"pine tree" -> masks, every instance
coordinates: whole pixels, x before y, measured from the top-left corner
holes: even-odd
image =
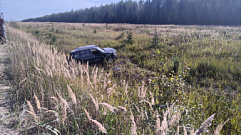
[[[132,45],[134,43],[133,36],[132,32],[129,32],[127,36],[127,38],[126,43]]]
[[[155,48],[158,47],[159,43],[159,37],[156,29],[155,28],[154,36],[151,41],[151,46]]]

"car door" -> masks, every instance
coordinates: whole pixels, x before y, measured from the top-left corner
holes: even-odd
[[[93,61],[98,62],[102,62],[104,60],[105,56],[105,54],[104,54],[98,50],[96,49],[91,49],[92,54],[94,55],[94,59],[96,59]]]
[[[89,61],[89,63],[93,63],[94,61],[94,56],[90,50],[88,49],[89,50],[84,50],[80,52],[80,55],[81,59],[79,59],[83,62],[85,62]]]

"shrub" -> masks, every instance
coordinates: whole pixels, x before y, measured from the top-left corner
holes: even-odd
[[[127,35],[125,42],[127,44],[133,45],[134,43],[133,36],[132,32],[129,32]]]
[[[52,37],[51,35],[51,39],[50,44],[53,45],[57,42],[57,38],[54,34]]]
[[[159,43],[159,39],[160,40],[157,33],[156,28],[154,34],[154,35],[151,41],[151,47],[155,47],[154,48],[158,47]]]
[[[195,68],[191,68],[190,72],[191,76],[194,76],[198,78],[199,80],[203,78],[216,78],[218,74],[220,71],[220,69],[216,66],[210,63],[211,64],[205,63],[199,63],[197,67]]]

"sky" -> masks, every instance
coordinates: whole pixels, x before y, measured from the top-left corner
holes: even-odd
[[[3,12],[4,14],[4,19],[8,21],[20,21],[24,19],[39,17],[46,15],[49,15],[53,13],[57,13],[69,11],[74,10],[83,9],[92,7],[97,6],[113,3],[117,3],[121,0],[0,0],[0,13]]]

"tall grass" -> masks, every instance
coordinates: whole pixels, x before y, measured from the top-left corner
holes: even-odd
[[[82,65],[74,62],[67,63],[65,54],[53,47],[39,41],[31,35],[8,26],[9,43],[11,47],[9,52],[10,56],[12,74],[13,82],[17,87],[14,100],[23,108],[18,109],[23,112],[19,126],[24,128],[23,132],[28,133],[40,133],[47,132],[55,134],[116,134],[183,134],[186,130],[191,133],[192,128],[198,129],[203,121],[212,114],[204,109],[213,105],[203,104],[204,111],[193,106],[199,103],[209,103],[207,102],[201,102],[207,98],[211,98],[206,95],[196,99],[194,98],[200,93],[195,87],[191,93],[191,89],[184,85],[184,75],[165,75],[166,68],[163,64],[156,78],[148,85],[144,83],[130,86],[128,81],[112,78],[112,71],[107,71],[97,66]],[[234,120],[232,125],[237,126],[239,122]],[[231,133],[240,133],[239,129],[232,127],[237,130]],[[203,117],[197,120],[198,113]],[[227,119],[224,116],[225,120],[220,119],[221,123]],[[187,119],[197,119],[191,122]],[[236,117],[240,120],[240,114]],[[237,99],[233,101],[238,103]],[[27,101],[28,107],[25,106]],[[238,112],[232,113],[237,114]]]
[[[143,100],[149,100],[146,96],[147,88],[144,89],[144,85],[141,89],[131,91],[128,89],[128,84],[121,86],[116,85],[115,81],[110,78],[108,73],[98,67],[90,67],[87,65],[83,65],[72,62],[68,64],[63,53],[59,52],[54,48],[38,42],[34,37],[21,31],[8,27],[9,35],[9,43],[11,44],[10,57],[12,67],[12,71],[16,71],[12,75],[14,79],[14,84],[18,84],[15,100],[21,105],[27,102],[29,108],[26,108],[25,115],[29,116],[29,119],[25,119],[25,125],[21,121],[19,126],[24,126],[27,130],[22,132],[48,132],[66,134],[94,134],[102,132],[102,133],[117,134],[121,133],[128,134],[132,134],[134,126],[127,126],[132,125],[134,118],[137,123],[135,126],[136,133],[154,133],[154,125],[145,126],[141,126],[142,121],[139,117],[141,112],[136,111],[134,106],[145,111],[141,113],[153,113],[153,114],[145,114],[142,119],[148,120],[155,119],[155,117],[151,118],[156,110],[149,111],[136,104],[146,104],[140,101]],[[131,120],[129,114],[134,115]],[[141,98],[132,98],[136,96]],[[53,130],[49,130],[51,126]]]
[[[190,76],[186,80],[193,85],[199,84],[202,87],[212,87],[224,89],[230,88],[237,91],[241,90],[240,77],[240,50],[241,52],[240,43],[240,27],[205,26],[187,26],[165,25],[160,25],[156,26],[152,25],[139,25],[117,24],[108,24],[107,28],[105,24],[84,24],[58,23],[33,23],[17,23],[19,28],[35,35],[39,40],[53,45],[67,53],[68,53],[73,49],[80,46],[92,44],[95,44],[101,47],[112,47],[117,49],[119,59],[116,63],[126,63],[117,65],[123,69],[122,75],[133,80],[141,80],[147,76],[151,76],[152,74],[146,71],[159,71],[164,58],[167,71],[167,73],[174,69],[180,74],[182,72],[179,69],[185,68],[188,64],[190,69]],[[133,44],[129,44],[126,42],[129,32],[133,33]],[[161,51],[162,57],[157,57],[159,52]],[[176,59],[178,59],[178,68],[176,66]],[[53,38],[58,39],[52,44]],[[155,39],[157,43],[153,44],[153,39]],[[97,33],[93,33],[94,30],[98,31]],[[125,61],[129,59],[129,63]],[[204,73],[203,69],[207,70]],[[132,78],[128,76],[135,76]]]

